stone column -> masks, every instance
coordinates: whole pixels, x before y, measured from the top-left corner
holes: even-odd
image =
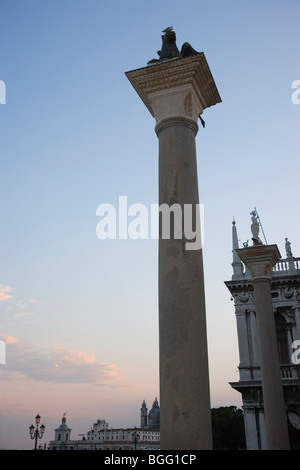
[[[257,425],[255,413],[255,408],[253,407],[247,406],[243,406],[244,414],[245,433],[246,437],[247,446],[247,450],[259,450],[258,434],[257,429]]]
[[[295,339],[299,340],[300,338],[300,308],[298,307],[294,307],[295,315],[296,329],[297,333],[297,337],[293,339]]]
[[[258,424],[260,436],[260,440],[261,450],[268,450],[268,446],[266,432],[265,419],[264,410],[260,408],[258,410]]]
[[[161,449],[212,449],[211,418],[204,285],[203,265],[201,244],[192,243],[188,244],[185,236],[177,238],[171,231],[170,237],[164,239],[161,235],[159,242],[159,327],[160,361],[160,425]],[[170,207],[174,204],[184,212],[184,204],[190,204],[196,212],[199,204],[195,138],[198,130],[198,118],[204,109],[221,101],[203,52],[190,57],[161,61],[125,74],[157,122],[155,128],[159,141],[159,205],[165,204]]]
[[[280,258],[280,253],[276,245],[257,245],[252,247],[237,250],[241,259],[248,267],[253,282],[256,311],[256,318],[262,385],[266,431],[268,446],[268,450],[285,450],[289,449],[289,441],[287,425],[287,419],[284,402],[282,381],[280,368],[272,300],[271,289],[272,269]]]
[[[237,326],[238,342],[240,362],[239,366],[240,374],[240,381],[251,380],[250,371],[250,361],[249,350],[248,335],[246,317],[246,313],[245,308],[236,307],[236,322]]]
[[[258,344],[257,337],[257,333],[256,318],[255,311],[251,310],[250,309],[250,314],[249,312],[250,318],[251,337],[252,355],[252,367],[253,379],[260,379],[259,360]]]

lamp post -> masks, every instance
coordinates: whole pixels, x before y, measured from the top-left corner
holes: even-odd
[[[136,426],[134,429],[134,433],[132,433],[132,439],[134,443],[134,450],[136,450],[136,447],[140,437],[138,433],[137,434]]]
[[[37,440],[42,438],[44,434],[45,430],[45,426],[42,424],[39,429],[40,418],[41,420],[41,418],[39,414],[35,417],[36,427],[36,429],[33,424],[29,427],[29,432],[31,439],[35,439],[35,446],[34,450],[38,449],[37,448]]]

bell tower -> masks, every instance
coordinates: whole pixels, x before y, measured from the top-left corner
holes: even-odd
[[[142,406],[140,410],[141,412],[141,428],[143,428],[147,426],[147,418],[148,410],[146,406],[145,400],[143,400]]]
[[[66,413],[64,413],[61,425],[57,428],[55,430],[55,441],[59,442],[63,442],[70,441],[71,439],[71,429],[67,426],[66,421]]]

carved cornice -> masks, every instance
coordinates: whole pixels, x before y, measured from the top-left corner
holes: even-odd
[[[267,279],[271,281],[273,272],[273,268],[280,259],[280,253],[278,249],[277,245],[261,245],[259,246],[249,247],[241,249],[236,250],[240,258],[248,268],[251,276],[252,281],[259,279]]]
[[[163,62],[155,63],[142,68],[127,72],[125,74],[136,91],[154,118],[156,116],[151,103],[150,95],[165,92],[172,89],[184,88],[187,86],[191,86],[199,105],[200,110],[199,114],[206,108],[222,102],[204,54],[203,52],[191,57],[171,59]]]

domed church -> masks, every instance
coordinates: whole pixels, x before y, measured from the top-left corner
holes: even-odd
[[[151,409],[148,414],[148,410],[144,399],[143,401],[141,409],[141,427],[144,428],[148,428],[155,429],[159,430],[160,426],[160,409],[159,407],[157,398],[155,398]]]

